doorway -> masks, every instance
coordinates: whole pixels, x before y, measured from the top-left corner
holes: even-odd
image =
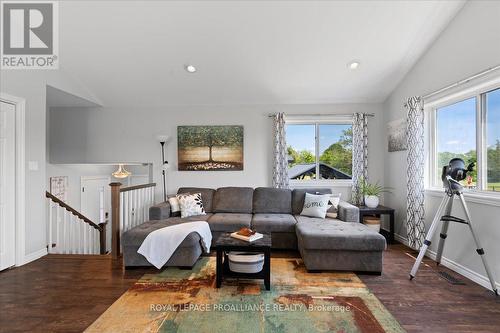
[[[15,241],[16,233],[16,218],[15,213],[16,199],[15,195],[16,191],[15,177],[16,173],[16,158],[15,115],[16,108],[15,104],[0,101],[0,198],[0,271],[15,265],[16,261],[16,245]]]
[[[110,177],[106,176],[83,176],[81,179],[81,213],[87,217],[93,222],[97,224],[105,222],[110,210]],[[109,250],[111,246],[111,224],[109,220],[106,226],[106,249]]]

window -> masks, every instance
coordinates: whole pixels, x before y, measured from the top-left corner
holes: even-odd
[[[303,181],[312,180],[350,180],[352,173],[352,124],[348,123],[337,123],[310,122],[306,123],[294,123],[286,125],[286,131],[288,151],[289,176],[291,180]]]
[[[485,94],[486,131],[486,145],[487,149],[486,154],[486,170],[487,174],[486,179],[486,189],[490,191],[500,192],[500,89],[495,90]]]
[[[477,91],[464,98],[445,103],[435,104],[439,106],[432,109],[431,125],[431,171],[430,186],[437,187],[442,187],[441,176],[442,167],[448,164],[449,160],[456,157],[463,159],[466,164],[475,163],[476,167],[462,183],[465,188],[476,190],[500,192],[500,89],[484,91]]]
[[[437,162],[436,179],[439,184],[442,168],[446,164],[453,158],[461,158],[468,164],[477,161],[476,146],[476,99],[475,97],[436,109],[436,122]],[[475,171],[466,178],[461,184],[470,188],[476,187],[477,179],[477,171]]]

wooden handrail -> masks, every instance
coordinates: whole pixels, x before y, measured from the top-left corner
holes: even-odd
[[[98,230],[99,234],[100,242],[99,240],[100,248],[100,254],[106,254],[106,229],[107,221],[97,224],[93,222],[88,218],[70,206],[66,203],[47,191],[46,192],[46,198],[48,198],[63,208],[70,212],[81,220]]]
[[[124,192],[136,190],[145,188],[154,187],[156,186],[156,183],[147,183],[149,184],[144,184],[132,186],[120,188],[120,192]]]
[[[52,194],[50,192],[46,191],[46,197],[50,199],[54,202],[58,204],[62,207],[64,208],[75,215],[86,223],[98,230],[99,230],[103,229],[98,225],[93,222],[82,214]]]

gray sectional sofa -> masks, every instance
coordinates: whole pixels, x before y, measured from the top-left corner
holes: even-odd
[[[343,270],[381,273],[383,253],[386,247],[386,242],[384,237],[359,222],[359,212],[357,207],[343,201],[339,203],[337,219],[325,219],[313,218],[300,215],[304,202],[305,193],[319,194],[332,193],[329,189],[321,188],[299,189],[292,190],[268,188],[227,187],[216,189],[184,187],[179,189],[177,193],[201,193],[206,215],[195,216],[187,218],[172,217],[169,202],[164,202],[150,208],[150,220],[124,233],[122,237],[123,257],[125,267],[150,265],[143,256],[136,252],[147,235],[152,231],[168,226],[189,221],[207,221],[211,229],[214,241],[223,233],[233,232],[243,227],[249,227],[260,232],[270,233],[272,238],[272,248],[277,249],[298,249],[308,270]],[[181,244],[165,266],[191,267],[197,261],[202,252],[199,235],[191,232]]]

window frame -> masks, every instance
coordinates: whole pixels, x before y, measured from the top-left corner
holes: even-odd
[[[288,115],[286,121],[286,125],[315,125],[315,149],[316,179],[310,180],[297,180],[289,179],[289,182],[292,187],[311,186],[337,186],[352,187],[352,179],[348,180],[330,179],[319,179],[319,160],[320,156],[319,147],[319,125],[353,125],[353,120],[352,116],[337,116],[333,115],[317,117],[309,117]]]
[[[444,192],[443,188],[440,185],[437,154],[437,115],[438,109],[472,98],[476,98],[475,105],[476,127],[477,181],[477,189],[465,189],[464,194],[474,194],[475,197],[483,198],[488,197],[496,199],[500,199],[500,192],[487,191],[487,125],[486,94],[495,90],[500,89],[500,76],[483,82],[468,86],[459,90],[454,90],[449,94],[439,96],[433,100],[424,102],[424,110],[426,118],[425,125],[426,150],[427,154],[425,171],[425,180],[426,190],[432,192]]]

